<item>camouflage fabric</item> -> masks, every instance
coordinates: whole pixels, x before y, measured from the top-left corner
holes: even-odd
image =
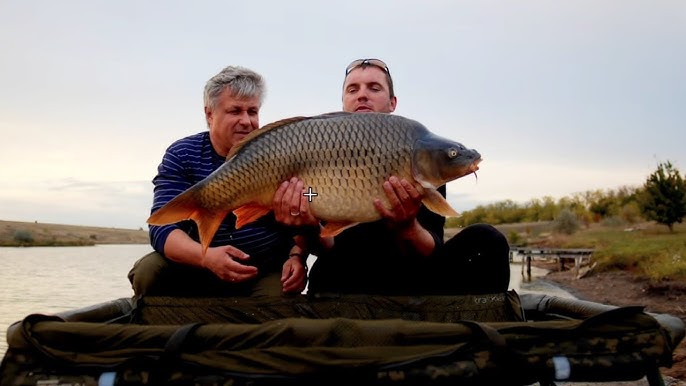
[[[477,295],[447,296],[367,296],[363,295],[319,296],[315,298],[307,298],[303,296],[281,297],[184,298],[166,297],[146,297],[138,301],[133,316],[137,323],[146,324],[181,324],[198,322],[209,323],[258,323],[286,318],[304,318],[315,319],[344,318],[370,320],[395,319],[451,323],[467,320],[490,322],[522,321],[523,317],[518,295],[513,291],[504,293]]]
[[[643,312],[641,307],[625,307],[607,311],[583,320],[563,320],[528,323],[500,324],[497,329],[507,342],[508,351],[511,357],[510,364],[522,383],[559,380],[602,382],[607,381],[636,380],[641,378],[663,366],[667,367],[672,364],[672,353],[678,342],[672,342],[667,331],[654,317]]]
[[[672,350],[677,345],[657,320],[636,307],[609,310],[582,320],[508,321],[483,322],[459,321],[452,323],[396,319],[365,320],[341,317],[319,319],[286,317],[258,323],[165,324],[161,325],[113,324],[62,321],[58,318],[38,315],[30,316],[8,334],[9,349],[0,368],[1,385],[98,384],[137,384],[322,385],[441,385],[445,384],[478,385],[525,385],[540,381],[549,382],[555,380],[581,381],[634,380],[671,363]],[[408,304],[402,300],[400,309],[405,310]]]

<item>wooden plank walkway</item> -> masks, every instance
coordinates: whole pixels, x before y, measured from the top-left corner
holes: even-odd
[[[584,260],[589,261],[594,250],[585,248],[570,249],[566,248],[525,247],[510,247],[510,262],[514,261],[515,256],[520,255],[522,258],[522,277],[528,281],[531,281],[531,260],[535,257],[544,258],[553,258],[557,260],[559,265],[559,270],[564,270],[565,266],[565,260],[574,260],[574,273],[575,277],[579,277],[579,270]]]

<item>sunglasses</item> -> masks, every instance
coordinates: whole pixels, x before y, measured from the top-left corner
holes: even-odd
[[[345,74],[346,76],[353,70],[358,67],[363,66],[361,67],[368,66],[375,66],[383,70],[390,75],[389,67],[382,61],[378,59],[359,59],[352,62],[346,67]]]

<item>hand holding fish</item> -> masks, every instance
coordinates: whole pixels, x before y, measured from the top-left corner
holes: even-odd
[[[421,193],[411,184],[405,179],[399,179],[395,176],[391,176],[388,180],[383,183],[383,188],[390,205],[390,209],[384,207],[382,201],[378,198],[374,200],[374,206],[381,216],[386,219],[393,228],[400,230],[407,228],[413,224],[421,207],[422,201]]]
[[[274,194],[273,203],[273,207],[275,218],[280,223],[290,226],[319,226],[319,220],[312,215],[307,197],[303,195],[304,189],[304,185],[303,181],[295,177],[282,183]]]
[[[374,205],[376,210],[386,221],[390,229],[396,232],[400,238],[409,242],[404,246],[414,249],[415,252],[425,256],[429,255],[434,251],[435,243],[432,235],[418,222],[417,217],[423,200],[421,187],[417,188],[405,179],[400,179],[395,176],[391,176],[388,180],[383,183],[383,189],[390,205],[390,209],[386,208],[380,199],[374,199]]]
[[[242,264],[239,260],[247,260],[251,257],[235,247],[227,245],[228,246],[209,248],[203,258],[202,265],[214,273],[216,276],[225,281],[237,283],[251,279],[257,276],[258,270],[256,267]]]

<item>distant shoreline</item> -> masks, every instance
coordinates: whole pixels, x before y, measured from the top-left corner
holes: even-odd
[[[34,222],[24,222],[0,220],[0,246],[85,246],[90,246],[98,244],[149,244],[148,231],[143,229],[136,230],[132,229],[113,228],[57,224]]]
[[[150,243],[147,229],[129,229],[71,225],[35,222],[27,222],[0,220],[0,246],[10,247],[25,246],[90,246],[98,244],[146,244]],[[462,228],[445,228],[445,240],[455,235]],[[502,225],[497,228],[506,233],[508,226]],[[530,227],[530,224],[515,224],[514,227]]]

